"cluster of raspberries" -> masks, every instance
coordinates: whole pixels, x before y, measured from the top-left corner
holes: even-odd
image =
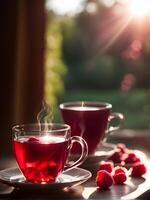
[[[134,153],[130,151],[129,150],[124,144],[118,144],[117,147],[112,154],[108,157],[108,161],[104,161],[100,162],[99,167],[99,169],[96,176],[96,182],[97,186],[103,189],[107,189],[113,185],[114,184],[124,184],[128,177],[129,176],[140,177],[145,174],[147,170],[145,165],[141,162],[140,158]],[[130,164],[130,168],[128,170],[124,167],[120,166],[119,164],[123,163],[122,162],[126,164]],[[118,166],[113,166],[117,163]]]

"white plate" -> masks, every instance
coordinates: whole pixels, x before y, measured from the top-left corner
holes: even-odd
[[[90,171],[80,168],[74,168],[68,171],[64,172],[58,177],[56,182],[53,182],[45,184],[38,184],[27,182],[22,174],[18,168],[9,168],[0,171],[0,182],[4,183],[10,186],[12,186],[16,188],[24,189],[35,190],[41,189],[48,190],[52,189],[59,190],[66,188],[67,188],[78,185],[88,180],[92,175]]]

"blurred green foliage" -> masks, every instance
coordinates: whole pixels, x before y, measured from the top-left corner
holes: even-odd
[[[83,11],[74,16],[57,16],[49,10],[49,15],[47,33],[46,75],[46,84],[45,88],[46,102],[51,105],[57,105],[62,102],[79,100],[102,101],[107,101],[113,104],[113,111],[121,112],[126,116],[125,128],[149,128],[150,104],[150,91],[149,93],[150,83],[149,79],[150,75],[150,27],[146,25],[150,23],[150,19],[146,19],[143,23],[137,23],[131,20],[126,27],[122,29],[126,22],[127,16],[125,12],[123,12],[126,9],[117,3],[110,7],[103,6],[98,0],[85,0],[85,3]],[[54,111],[56,121],[60,121],[61,119],[60,113],[58,107],[55,107]],[[96,12],[89,12],[87,8],[91,2],[96,4]],[[119,8],[121,12],[115,12]],[[64,93],[64,87],[66,91]]]
[[[85,7],[83,11],[74,17],[70,16],[66,16],[62,18],[62,33],[63,37],[62,46],[62,50],[63,58],[68,68],[68,75],[65,84],[68,89],[74,88],[76,89],[80,88],[107,89],[113,89],[120,88],[124,77],[126,74],[131,73],[135,79],[135,86],[138,88],[150,88],[150,83],[149,81],[150,71],[149,65],[150,61],[150,40],[148,36],[150,29],[147,25],[150,21],[147,20],[145,23],[137,24],[132,19],[126,27],[125,25],[127,18],[126,13],[122,12],[121,14],[117,15],[115,11],[117,9],[125,9],[118,2],[111,7],[107,7],[100,3],[100,1],[85,1]],[[88,12],[87,8],[91,2],[96,4],[97,9],[94,13]],[[123,24],[125,27],[121,32]],[[90,80],[90,86],[88,84]]]
[[[47,46],[46,57],[45,77],[45,100],[47,103],[48,104],[52,106],[56,105],[58,96],[63,93],[64,89],[64,83],[63,79],[67,71],[67,69],[62,59],[62,53],[61,49],[62,41],[62,36],[60,28],[60,23],[58,19],[50,12],[49,11],[48,19],[46,41]]]

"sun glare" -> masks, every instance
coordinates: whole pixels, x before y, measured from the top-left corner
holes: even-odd
[[[133,17],[137,17],[141,18],[149,14],[150,14],[150,0],[128,0],[128,1],[130,12]]]
[[[83,0],[47,0],[47,7],[48,9],[52,9],[56,14],[63,15],[67,14],[69,15],[73,15],[81,11],[82,9],[82,4]]]

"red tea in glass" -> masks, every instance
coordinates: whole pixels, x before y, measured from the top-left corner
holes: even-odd
[[[35,183],[40,183],[44,184],[53,181],[55,181],[58,176],[64,169],[64,168],[69,169],[77,166],[83,163],[88,153],[87,148],[87,144],[82,138],[78,137],[70,137],[70,126],[63,124],[50,124],[48,130],[41,133],[37,124],[33,125],[22,125],[13,127],[13,147],[15,156],[19,167],[28,182],[29,181]],[[82,152],[80,158],[72,164],[67,164],[66,168],[66,163],[70,149],[74,142],[79,143],[82,147]]]
[[[109,121],[113,118],[119,118],[119,120],[122,120],[123,116],[119,113],[111,113],[112,109],[112,105],[108,103],[94,102],[72,102],[68,103],[64,103],[60,105],[60,108],[64,122],[69,125],[71,126],[71,135],[73,136],[77,135],[83,137],[86,141],[88,145],[88,150],[89,154],[93,154],[95,151],[97,147],[103,140],[106,137],[106,133],[110,131],[110,129],[108,129]],[[72,150],[73,155],[74,154],[78,154],[80,151],[80,147],[76,144]],[[111,127],[111,131],[115,130],[119,128],[119,126],[115,127]]]
[[[64,138],[58,137],[49,137],[45,136],[39,137],[41,136],[37,136],[35,137],[20,137],[16,139],[14,139],[13,144],[14,151],[17,152],[16,155],[16,159],[20,167],[20,168],[24,175],[28,180],[29,181],[37,183],[42,181],[43,179],[43,182],[47,182],[54,181],[59,173],[63,170],[66,159],[68,155],[69,145],[69,141]]]

